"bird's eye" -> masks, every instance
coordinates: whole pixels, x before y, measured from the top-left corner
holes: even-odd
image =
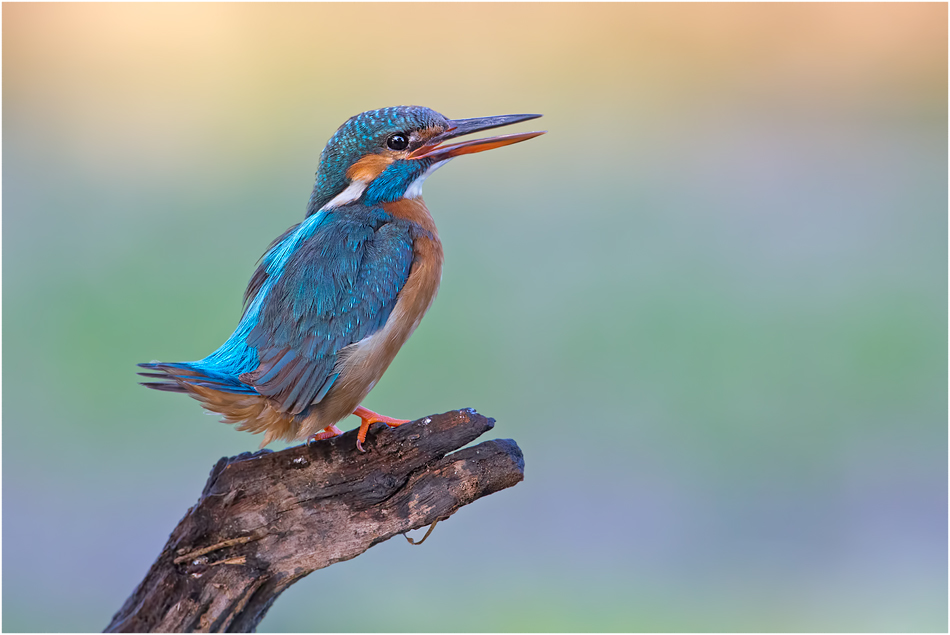
[[[388,148],[397,151],[405,150],[409,145],[409,141],[407,137],[401,134],[394,134],[388,138],[387,143]]]

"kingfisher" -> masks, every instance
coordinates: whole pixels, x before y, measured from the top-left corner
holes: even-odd
[[[261,258],[245,292],[243,314],[233,333],[218,349],[200,361],[138,364],[150,371],[138,373],[155,381],[142,382],[148,388],[187,394],[240,430],[264,434],[262,447],[277,439],[314,441],[342,434],[336,424],[352,413],[361,419],[356,446],[362,452],[369,425],[381,421],[392,428],[408,421],[378,414],[361,405],[431,306],[440,285],[444,254],[434,221],[420,194],[426,178],[454,157],[506,146],[545,134],[539,131],[445,143],[457,137],[541,117],[535,113],[450,120],[432,109],[416,106],[397,106],[364,112],[348,119],[329,140],[322,153],[305,218],[274,240]]]

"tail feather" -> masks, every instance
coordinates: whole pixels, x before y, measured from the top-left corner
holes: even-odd
[[[236,378],[211,371],[186,362],[172,363],[151,362],[138,364],[140,367],[159,372],[139,372],[139,376],[162,380],[158,382],[141,382],[146,386],[153,389],[174,392],[187,392],[187,386],[201,386],[230,393],[254,395],[258,394],[255,389]]]
[[[300,435],[302,418],[294,413],[286,412],[274,402],[237,378],[213,372],[186,362],[172,363],[150,362],[137,365],[154,372],[138,372],[140,376],[160,381],[140,382],[144,386],[156,390],[175,393],[186,393],[200,401],[203,407],[223,416],[223,422],[237,424],[237,429],[264,434],[263,447],[275,439],[293,440]]]
[[[156,390],[177,393],[188,393],[187,389],[182,385],[175,383],[153,382],[140,382],[140,385]]]

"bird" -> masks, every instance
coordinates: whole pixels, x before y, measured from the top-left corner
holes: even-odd
[[[322,153],[304,218],[273,241],[259,261],[244,293],[244,309],[236,329],[219,348],[198,362],[140,363],[150,389],[187,394],[240,430],[264,434],[261,448],[276,440],[313,442],[343,434],[336,424],[352,413],[361,419],[356,446],[361,453],[369,426],[379,421],[393,428],[409,421],[377,414],[361,405],[432,304],[440,286],[444,256],[436,225],[421,196],[422,185],[433,172],[455,157],[519,143],[545,133],[538,131],[449,142],[462,136],[538,118],[538,113],[454,119],[422,106],[399,106],[367,111],[349,118],[330,138]]]

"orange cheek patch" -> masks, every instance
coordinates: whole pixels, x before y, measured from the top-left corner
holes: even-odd
[[[353,164],[347,171],[346,176],[352,181],[362,181],[367,183],[372,181],[382,173],[394,160],[392,157],[376,154],[371,154],[362,158]]]

